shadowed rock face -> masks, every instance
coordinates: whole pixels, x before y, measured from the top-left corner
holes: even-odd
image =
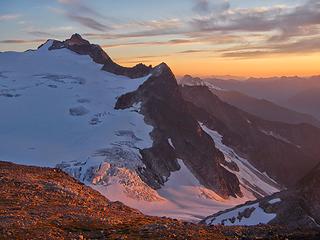
[[[314,219],[316,223],[320,226],[320,164],[318,164],[318,166],[313,169],[310,174],[307,175],[297,184],[296,188],[303,199],[305,199],[304,204],[305,209],[306,209],[310,216]]]
[[[130,107],[135,103],[141,102],[142,106],[142,112],[145,116],[145,120],[154,127],[152,134],[154,142],[153,147],[149,149],[145,149],[141,151],[145,165],[153,177],[142,174],[143,177],[156,188],[161,186],[165,181],[164,177],[169,177],[171,171],[179,170],[176,159],[180,157],[200,182],[205,186],[215,191],[220,195],[224,197],[242,195],[237,177],[219,165],[225,161],[222,153],[216,148],[213,141],[201,128],[198,123],[191,115],[184,100],[183,100],[177,83],[173,74],[167,65],[163,63],[153,69],[152,76],[134,92],[129,93],[124,95],[119,98],[116,105],[116,109],[122,109]],[[174,147],[170,146],[167,139],[171,139]]]
[[[112,60],[103,50],[99,45],[92,44],[88,41],[83,39],[79,34],[74,34],[71,38],[61,42],[61,41],[54,40],[52,45],[49,50],[61,49],[62,48],[67,48],[81,55],[89,55],[93,60],[95,62],[99,64],[103,64],[102,69],[109,72],[119,75],[123,75],[132,78],[136,78],[143,77],[149,74],[152,68],[151,66],[147,66],[141,63],[133,67],[124,67],[119,65]]]
[[[258,98],[252,97],[240,91],[232,90],[228,90],[228,82],[232,82],[232,80],[226,81],[221,80],[220,82],[226,82],[226,88],[221,89],[215,85],[216,80],[205,79],[201,79],[197,77],[193,77],[189,75],[186,75],[178,80],[180,85],[185,85],[198,86],[204,85],[208,86],[211,91],[223,101],[244,111],[263,119],[271,121],[277,121],[292,124],[308,123],[319,128],[320,126],[320,121],[311,115],[305,114],[303,110],[307,110],[306,104],[309,104],[309,109],[313,105],[318,111],[318,106],[317,101],[310,101],[309,103],[305,103],[301,104],[299,112],[290,109],[297,109],[299,104],[304,101],[296,101],[292,104],[290,108],[282,107],[288,105],[284,103],[278,105],[270,100],[261,99],[262,95]],[[309,94],[309,99],[314,100],[316,99],[315,95]],[[287,87],[291,84],[288,81]],[[251,91],[252,95],[256,92]],[[242,82],[237,82],[241,85]],[[305,86],[309,84],[304,83]],[[271,85],[274,83],[268,83]]]
[[[241,154],[245,154],[248,160],[262,172],[266,172],[280,183],[286,186],[292,186],[315,166],[320,160],[320,155],[319,148],[316,143],[320,143],[320,131],[318,128],[305,124],[296,125],[267,121],[249,114],[223,102],[206,87],[200,86],[186,86],[181,88],[182,95],[185,100],[189,102],[189,110],[193,113],[193,117],[200,121],[205,123],[222,134],[224,143],[234,148]]]

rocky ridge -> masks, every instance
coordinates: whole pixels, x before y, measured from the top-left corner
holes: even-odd
[[[138,78],[143,77],[149,74],[152,69],[152,66],[147,66],[141,63],[133,67],[125,67],[121,66],[113,61],[104,51],[99,45],[92,44],[88,41],[84,39],[78,34],[73,34],[70,39],[63,41],[54,40],[52,45],[48,49],[51,50],[66,48],[71,50],[81,55],[89,55],[95,62],[99,64],[103,64],[102,69],[109,72],[119,75],[123,75],[132,78]]]

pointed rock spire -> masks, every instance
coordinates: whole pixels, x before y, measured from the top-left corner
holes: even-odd
[[[66,42],[70,45],[88,45],[90,44],[89,41],[86,40],[82,38],[80,34],[76,33],[72,35],[71,38],[66,40]]]

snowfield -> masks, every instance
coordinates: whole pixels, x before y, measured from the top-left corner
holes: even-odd
[[[88,56],[79,55],[67,49],[48,51],[53,41],[49,41],[39,49],[22,53],[12,52],[0,53],[0,159],[21,164],[53,167],[58,166],[73,176],[96,189],[113,201],[120,201],[149,215],[166,216],[193,221],[197,221],[211,214],[234,206],[255,198],[252,192],[265,193],[269,194],[278,191],[271,179],[258,172],[245,160],[236,155],[234,151],[221,143],[222,136],[202,125],[203,129],[212,137],[221,151],[225,154],[227,161],[233,161],[240,167],[240,172],[234,172],[239,178],[242,184],[241,188],[245,194],[243,198],[231,198],[225,201],[212,191],[202,186],[181,159],[178,160],[181,170],[172,173],[165,185],[157,191],[151,188],[141,180],[136,170],[145,168],[138,149],[150,148],[152,144],[150,133],[153,128],[144,122],[144,117],[140,112],[140,103],[126,110],[115,110],[114,107],[118,97],[139,87],[149,76],[137,79],[132,79],[122,76],[118,76],[101,70],[102,65],[96,63]],[[174,148],[171,139],[167,139],[169,143]],[[250,182],[254,187],[248,185],[246,181]]]
[[[53,167],[62,161],[86,161],[90,164],[91,157],[98,155],[102,150],[115,148],[119,145],[128,145],[128,151],[132,154],[138,154],[138,148],[147,148],[153,145],[149,134],[152,130],[151,126],[145,124],[143,115],[139,114],[136,108],[116,111],[114,107],[117,97],[123,94],[134,90],[145,81],[148,77],[133,80],[128,78],[114,75],[100,70],[102,66],[93,62],[89,56],[82,56],[65,49],[47,51],[50,41],[37,51],[30,51],[22,53],[0,53],[0,71],[3,75],[0,87],[0,107],[2,114],[0,121],[0,150],[2,159],[14,161],[18,163]],[[130,165],[143,164],[135,162],[140,157],[135,157]]]

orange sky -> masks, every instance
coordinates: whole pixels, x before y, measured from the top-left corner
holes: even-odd
[[[308,54],[304,55],[300,54],[278,55],[264,57],[243,59],[235,58],[209,57],[204,54],[194,56],[191,54],[184,54],[186,55],[170,56],[163,56],[158,58],[144,59],[119,60],[123,65],[130,66],[134,63],[136,63],[140,60],[148,64],[156,65],[163,61],[165,61],[171,68],[176,75],[181,76],[188,74],[196,76],[226,75],[230,75],[248,77],[259,77],[282,76],[311,76],[320,74],[319,63],[320,65],[320,54]]]
[[[284,76],[293,75],[304,76],[319,75],[320,71],[319,67],[320,61],[320,55],[298,56],[276,56],[267,58],[245,59],[213,59],[191,60],[187,61],[179,60],[181,61],[170,60],[168,61],[176,74],[181,75],[187,73],[194,75],[224,75],[247,76],[265,77],[272,76]]]

